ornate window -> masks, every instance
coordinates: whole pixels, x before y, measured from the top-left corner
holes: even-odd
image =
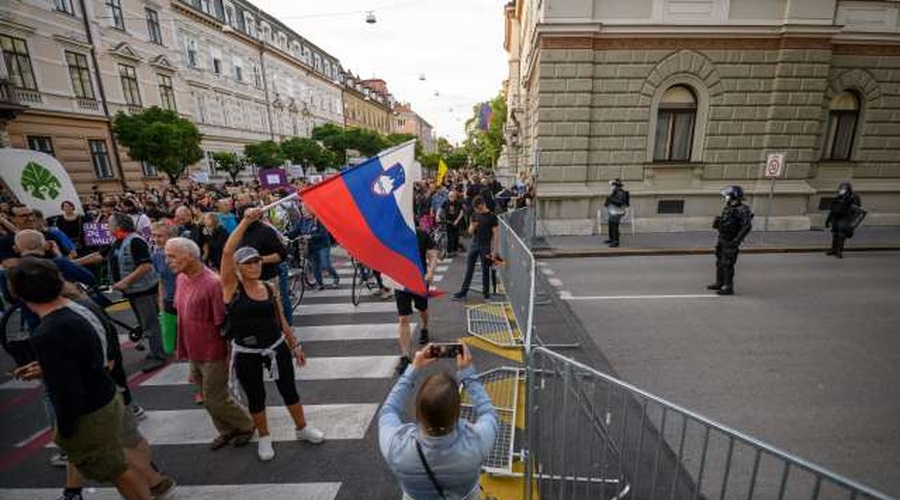
[[[131,106],[142,106],[138,81],[135,68],[132,66],[121,64],[119,66],[119,73],[123,91],[124,98],[126,103]]]
[[[856,94],[851,91],[843,91],[831,100],[827,133],[827,140],[824,152],[824,158],[831,160],[850,160],[854,144],[854,140],[858,126],[860,107],[860,101]]]
[[[694,130],[697,112],[697,100],[695,94],[689,87],[682,85],[675,85],[665,90],[658,105],[656,129],[653,156],[653,161],[690,161],[694,136]]]
[[[94,100],[95,96],[90,75],[87,59],[84,54],[66,51],[65,55],[69,71],[75,97],[82,99]]]
[[[24,39],[17,38],[4,35],[0,35],[0,43],[9,78],[12,84],[15,88],[28,90],[37,90],[37,86],[29,54],[27,45]]]

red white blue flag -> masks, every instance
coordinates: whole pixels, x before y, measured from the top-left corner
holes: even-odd
[[[362,163],[300,192],[301,200],[318,218],[339,243],[355,258],[370,268],[377,270],[415,294],[423,296],[428,295],[428,286],[424,279],[425,270],[420,258],[413,214],[414,184],[421,179],[421,168],[415,161],[415,140],[386,150]]]

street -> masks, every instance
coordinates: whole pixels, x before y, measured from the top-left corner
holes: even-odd
[[[900,254],[893,252],[852,253],[840,261],[817,254],[741,255],[738,261],[735,297],[719,297],[704,288],[715,277],[713,256],[632,257],[543,260],[540,269],[569,305],[617,374],[626,381],[704,415],[834,471],[894,495],[900,494],[900,437],[896,425],[900,407],[900,351],[897,337],[900,327]]]

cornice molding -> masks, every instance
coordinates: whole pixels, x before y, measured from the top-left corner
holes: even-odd
[[[67,37],[63,35],[55,34],[51,37],[62,44],[76,47],[82,50],[89,51],[94,47],[85,41],[83,41]]]
[[[129,46],[128,43],[123,41],[119,43],[110,49],[109,50],[110,53],[115,56],[136,62],[140,62],[144,60],[138,55],[136,51]]]
[[[0,28],[17,32],[30,35],[36,33],[36,28],[9,20],[0,18]]]

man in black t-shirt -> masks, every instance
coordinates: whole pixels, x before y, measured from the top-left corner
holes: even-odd
[[[43,319],[32,337],[32,344],[37,356],[37,361],[16,369],[14,373],[16,377],[24,380],[43,378],[56,416],[54,440],[68,456],[69,463],[73,464],[84,477],[100,482],[113,482],[124,498],[152,499],[150,489],[146,482],[126,461],[121,434],[123,404],[116,394],[115,384],[106,370],[106,358],[101,340],[91,323],[69,306],[70,301],[60,295],[63,287],[63,281],[57,267],[50,260],[27,257],[8,273],[12,292]]]
[[[473,200],[474,215],[468,231],[474,235],[467,256],[467,265],[465,277],[460,291],[452,296],[452,300],[464,300],[468,292],[473,276],[476,262],[480,260],[482,267],[482,288],[485,300],[490,299],[490,275],[491,265],[495,256],[498,239],[499,224],[497,216],[491,212],[483,198],[479,196]]]
[[[428,296],[420,296],[401,288],[396,288],[395,294],[399,320],[399,342],[401,353],[401,359],[397,369],[397,376],[402,375],[411,361],[411,334],[410,319],[413,314],[413,304],[420,314],[421,322],[420,328],[419,345],[425,345],[429,342],[428,323]],[[433,278],[434,271],[438,258],[432,238],[421,229],[421,224],[416,222],[416,236],[420,261],[425,272],[424,278],[429,288]]]
[[[443,220],[447,233],[447,252],[448,256],[453,257],[459,248],[459,242],[460,230],[464,214],[464,209],[463,204],[459,199],[459,195],[454,189],[449,192],[448,198],[443,204],[441,211],[443,215]]]

